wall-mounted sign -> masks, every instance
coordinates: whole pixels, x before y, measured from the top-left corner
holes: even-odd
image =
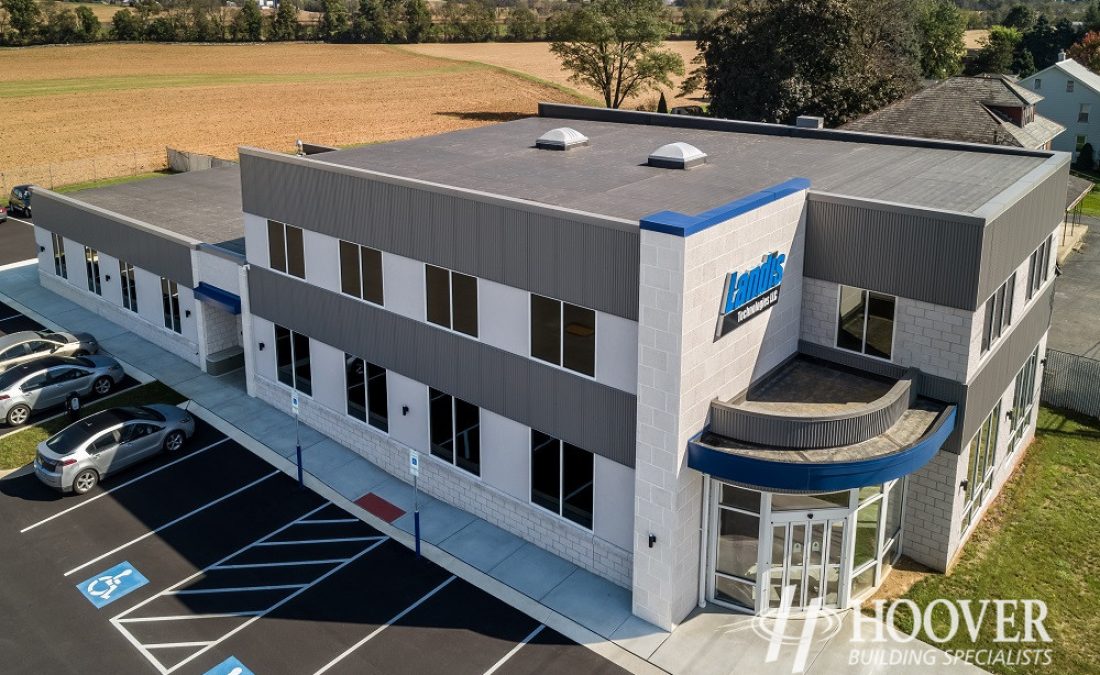
[[[759,315],[778,301],[786,255],[774,251],[763,257],[760,265],[744,272],[732,272],[727,274],[725,286],[724,298],[716,332],[716,339],[725,335],[743,323]]]

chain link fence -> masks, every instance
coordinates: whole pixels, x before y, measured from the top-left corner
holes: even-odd
[[[1090,416],[1100,418],[1100,360],[1093,359],[1051,349],[1047,349],[1041,394],[1041,401],[1055,407],[1069,409]]]
[[[139,149],[117,154],[94,156],[90,158],[14,167],[0,167],[0,196],[6,197],[14,185],[33,184],[52,189],[56,187],[109,178],[133,175],[165,169],[168,165],[166,147]]]

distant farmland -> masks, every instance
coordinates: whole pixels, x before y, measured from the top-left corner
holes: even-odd
[[[0,139],[0,190],[22,182],[56,185],[158,168],[149,164],[168,146],[234,158],[238,144],[290,151],[296,138],[320,144],[343,145],[385,141],[448,131],[535,113],[540,100],[581,102],[574,94],[479,63],[441,59],[390,46],[272,43],[254,45],[110,44],[12,49],[4,50],[5,72],[27,74],[0,90]]]

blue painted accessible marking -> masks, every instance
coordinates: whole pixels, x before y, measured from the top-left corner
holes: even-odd
[[[254,675],[253,672],[246,667],[235,657],[230,657],[224,661],[205,673],[204,675]]]
[[[76,585],[78,589],[96,608],[101,608],[139,588],[150,582],[128,562],[123,562]]]

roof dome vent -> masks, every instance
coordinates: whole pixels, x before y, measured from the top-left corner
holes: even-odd
[[[567,150],[575,147],[586,146],[589,144],[589,139],[585,136],[576,130],[568,127],[559,127],[551,130],[545,133],[536,140],[536,147],[540,149],[555,150]]]
[[[659,168],[688,169],[705,164],[707,155],[697,148],[687,143],[681,142],[675,142],[660,147],[648,156],[648,165]]]

